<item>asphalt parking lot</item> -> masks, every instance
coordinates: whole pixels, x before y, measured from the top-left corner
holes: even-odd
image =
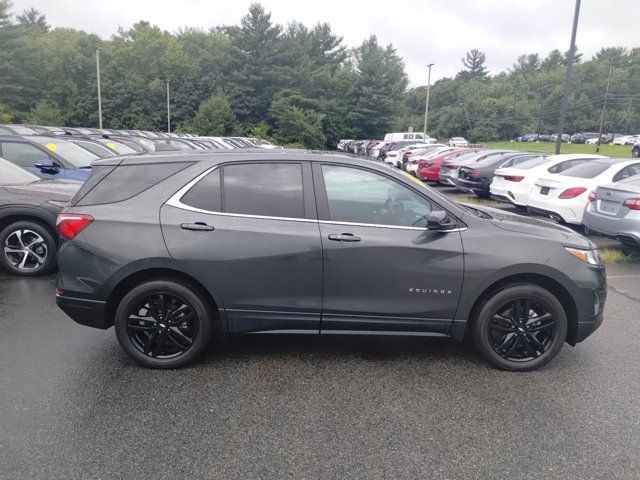
[[[521,375],[491,369],[464,346],[445,339],[269,336],[241,337],[218,342],[197,366],[178,371],[153,371],[137,368],[121,350],[112,331],[99,331],[77,325],[56,308],[53,295],[54,277],[24,280],[0,275],[0,466],[1,479],[103,478],[310,478],[394,478],[477,479],[496,478],[603,479],[640,478],[640,350],[637,336],[640,302],[640,269],[637,265],[609,267],[610,290],[604,325],[585,342],[574,348],[566,346],[555,361],[541,370]]]

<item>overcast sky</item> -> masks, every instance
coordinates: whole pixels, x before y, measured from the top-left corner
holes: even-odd
[[[575,0],[396,0],[376,1],[322,0],[318,1],[264,0],[262,4],[271,12],[273,21],[283,24],[296,20],[308,26],[327,21],[348,46],[354,46],[374,33],[382,44],[392,43],[404,59],[412,87],[427,84],[426,64],[433,63],[432,80],[453,75],[461,69],[461,59],[466,51],[475,47],[486,53],[488,70],[495,74],[511,66],[519,54],[534,52],[544,56],[554,48],[568,50]],[[174,0],[170,2],[159,0],[110,0],[106,1],[68,0],[14,0],[14,13],[33,6],[45,14],[52,27],[62,26],[85,30],[107,38],[121,26],[127,28],[139,20],[146,20],[169,31],[176,31],[180,26],[209,27],[225,24],[238,24],[252,0]],[[578,49],[588,58],[603,46],[640,47],[640,30],[634,20],[640,12],[639,0],[583,0],[577,36]]]

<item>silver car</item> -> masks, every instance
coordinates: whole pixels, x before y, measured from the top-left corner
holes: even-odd
[[[615,238],[622,243],[636,246],[640,246],[640,173],[616,183],[599,186],[596,191],[591,193],[584,214],[582,223],[589,229]]]

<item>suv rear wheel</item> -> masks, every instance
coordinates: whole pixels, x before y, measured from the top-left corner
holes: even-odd
[[[211,310],[195,290],[175,281],[158,280],[141,284],[128,293],[120,302],[117,308],[114,321],[117,337],[122,347],[137,363],[149,368],[178,368],[192,363],[204,353],[211,340],[213,315]]]
[[[33,276],[46,273],[56,267],[56,242],[53,236],[45,226],[33,221],[19,221],[6,226],[0,233],[0,265],[10,272],[22,276]]]
[[[480,354],[493,365],[506,370],[519,371],[533,370],[544,365],[553,359],[563,346],[567,333],[567,319],[565,311],[556,297],[547,290],[535,284],[520,284],[507,287],[497,292],[486,301],[479,311],[473,324],[472,337],[475,345]]]

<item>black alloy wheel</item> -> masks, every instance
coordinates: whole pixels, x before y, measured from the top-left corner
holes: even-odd
[[[0,265],[10,272],[22,276],[33,276],[45,273],[53,269],[56,264],[55,260],[57,244],[53,236],[46,227],[33,221],[19,221],[5,227],[0,233]]]
[[[504,359],[516,362],[525,362],[536,359],[545,353],[553,342],[558,327],[552,315],[534,301],[526,297],[513,300],[499,308],[488,322],[489,336],[493,350]]]
[[[556,356],[562,347],[566,338],[568,326],[566,313],[560,301],[547,289],[535,284],[518,284],[503,288],[487,298],[472,321],[471,332],[476,348],[482,356],[495,366],[506,370],[519,371],[533,370],[546,364]]]
[[[120,301],[115,316],[115,328],[118,339],[122,347],[137,363],[150,368],[178,368],[194,362],[206,349],[211,339],[213,312],[196,289],[178,282],[163,280],[146,282],[136,287]]]

